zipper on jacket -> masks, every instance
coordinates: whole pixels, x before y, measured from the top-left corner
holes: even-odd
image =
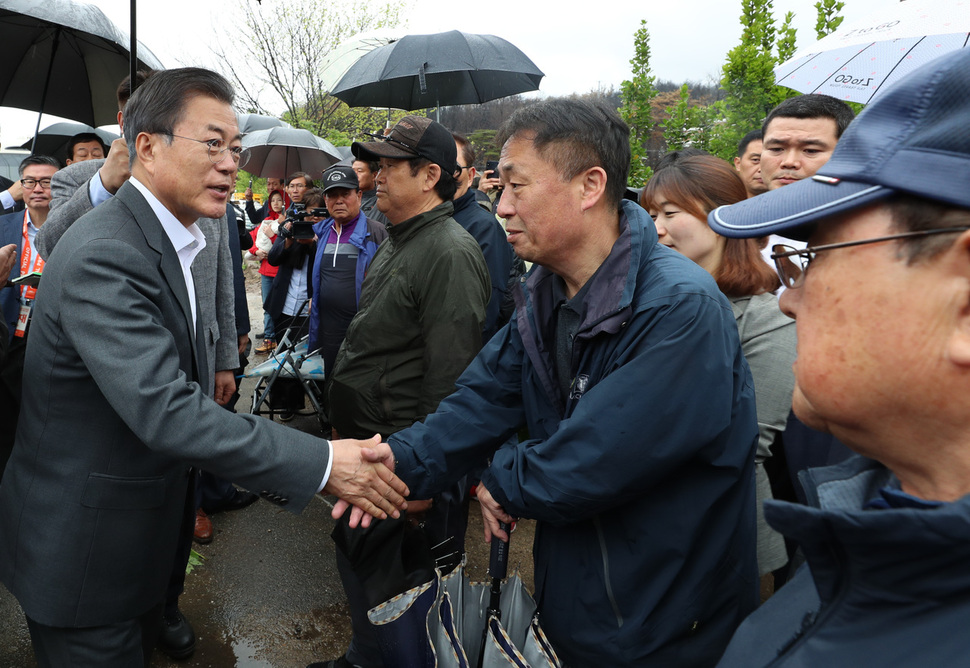
[[[596,528],[598,538],[600,546],[603,563],[604,578],[607,596],[617,621],[618,627],[622,628],[624,621],[613,593],[610,577],[609,559],[604,535],[599,517],[595,517],[593,521]]]

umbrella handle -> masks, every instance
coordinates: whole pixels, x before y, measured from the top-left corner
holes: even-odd
[[[492,536],[489,566],[489,574],[491,578],[490,596],[488,608],[486,614],[478,661],[478,668],[483,667],[485,649],[487,642],[489,621],[492,617],[501,618],[500,602],[501,592],[501,584],[507,575],[509,548],[509,541],[502,541]],[[499,522],[500,529],[510,537],[511,523]]]

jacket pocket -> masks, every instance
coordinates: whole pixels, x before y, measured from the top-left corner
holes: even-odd
[[[119,510],[145,510],[163,506],[165,499],[165,481],[164,477],[138,478],[123,477],[94,473],[88,476],[81,498],[82,506],[96,509]]]

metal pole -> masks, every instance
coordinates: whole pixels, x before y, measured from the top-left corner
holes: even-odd
[[[129,96],[134,92],[136,85],[137,57],[137,41],[136,0],[130,0],[130,73]]]
[[[59,42],[62,27],[58,26],[55,30],[47,74],[45,80],[35,131],[31,145],[31,153],[34,153],[35,148],[44,107],[49,88],[50,80]]]

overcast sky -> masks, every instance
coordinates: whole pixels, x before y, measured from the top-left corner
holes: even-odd
[[[517,0],[484,0],[479,2],[443,3],[438,0],[414,0],[407,27],[409,33],[428,33],[454,29],[503,37],[519,47],[546,75],[541,84],[540,94],[561,95],[617,86],[629,76],[634,34],[642,18],[647,20],[651,38],[651,67],[657,78],[705,82],[717,79],[727,51],[739,42],[741,0],[597,0],[582,3]],[[138,6],[138,38],[168,67],[212,64],[209,48],[215,23],[232,26],[239,0],[174,0],[142,2]],[[779,23],[787,11],[795,12],[799,48],[814,41],[815,0],[775,0],[775,14]],[[37,115],[0,107],[0,143],[7,147],[21,143],[32,134]],[[93,0],[113,20],[126,31],[129,20],[129,0]],[[845,20],[851,20],[897,0],[845,0]],[[54,121],[44,117],[42,127]]]

